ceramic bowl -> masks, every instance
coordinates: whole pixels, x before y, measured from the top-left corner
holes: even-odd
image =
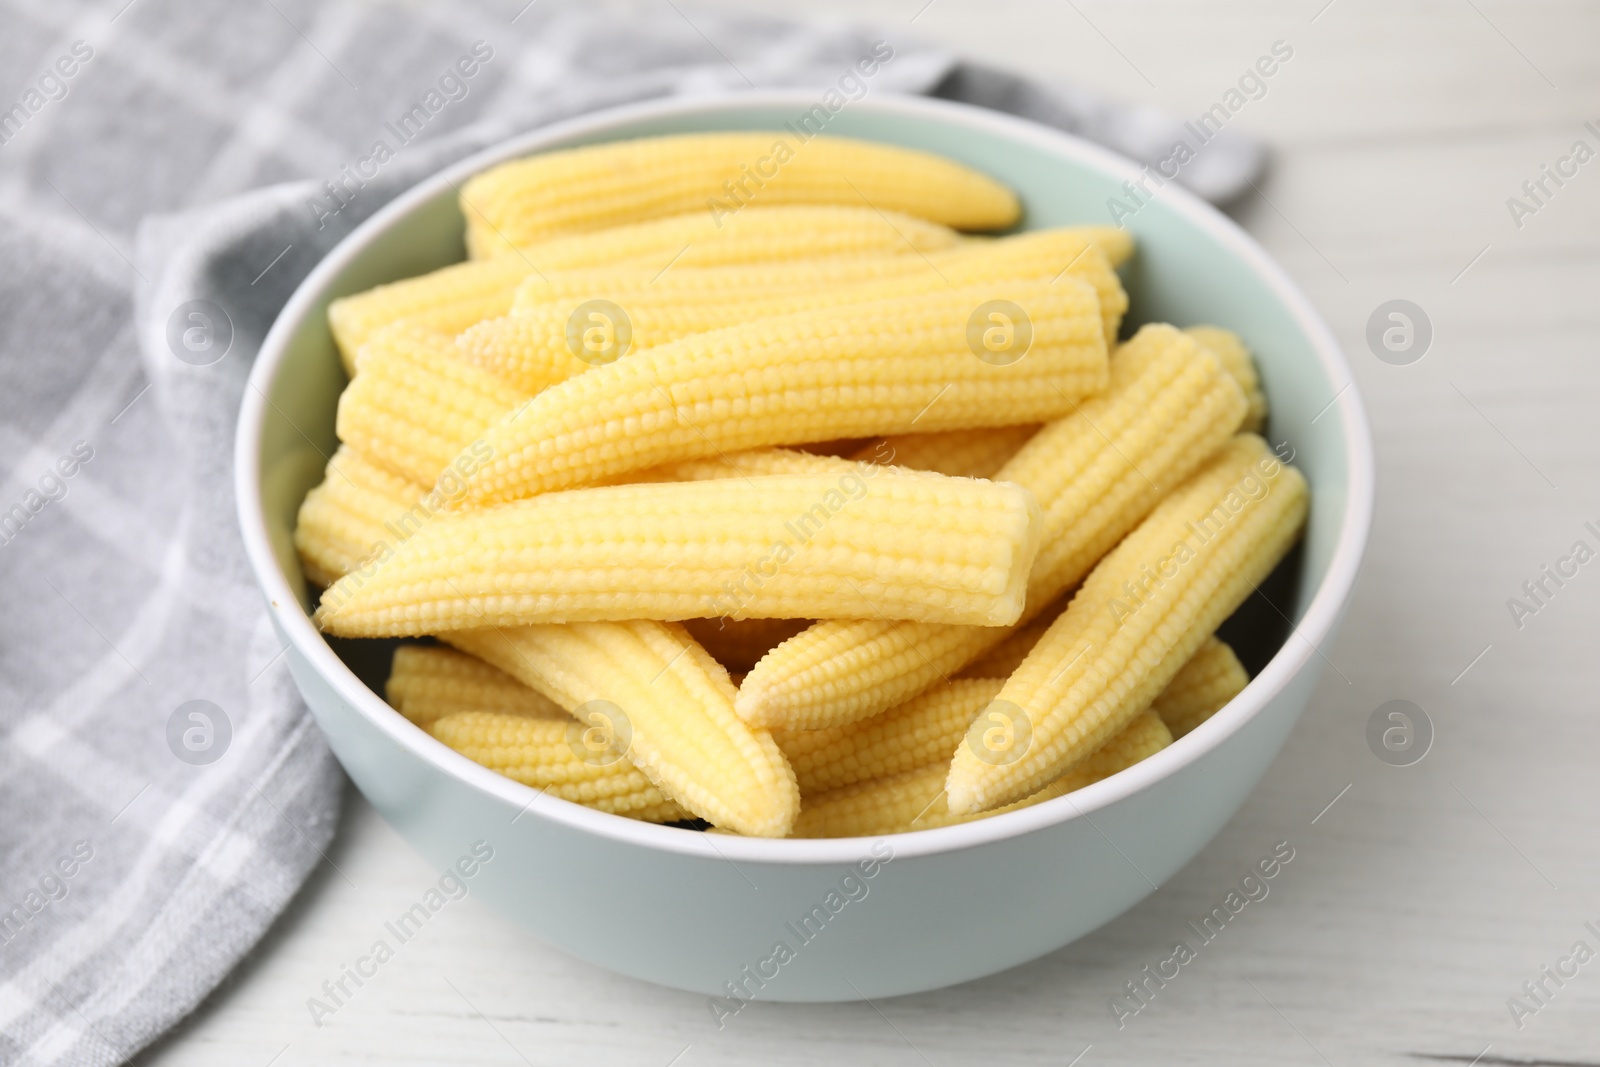
[[[464,759],[404,720],[370,686],[383,680],[344,642],[338,651],[310,624],[306,587],[290,541],[297,508],[334,447],[334,406],[345,379],[326,325],[326,305],[336,297],[449,264],[464,257],[456,190],[467,177],[501,161],[555,148],[672,132],[780,128],[818,105],[813,93],[764,94],[627,106],[547,127],[457,164],[397,198],[345,239],[301,284],[265,340],[245,393],[237,440],[237,493],[244,540],[298,686],[337,757],[366,798],[426,859],[442,868],[476,854],[471,892],[556,947],[614,971],[708,995],[708,1010],[724,1020],[748,997],[778,1001],[849,1000],[933,989],[1006,969],[1065,945],[1128,909],[1183,866],[1220,830],[1258,781],[1305,707],[1323,665],[1314,649],[1332,640],[1361,561],[1374,499],[1370,435],[1350,370],[1325,325],[1293,283],[1249,236],[1211,207],[1169,182],[1124,220],[1140,249],[1123,271],[1132,302],[1129,321],[1216,322],[1239,331],[1256,354],[1271,407],[1269,438],[1308,476],[1313,498],[1305,540],[1264,589],[1275,606],[1247,605],[1226,630],[1255,674],[1246,691],[1195,732],[1129,770],[1057,800],[987,820],[873,840],[757,840],[644,824],[547,797]],[[1110,221],[1111,198],[1131,204],[1123,185],[1140,177],[1134,165],[1084,141],[998,113],[927,99],[868,96],[830,115],[825,132],[933,150],[994,175],[1020,192],[1027,227]]]

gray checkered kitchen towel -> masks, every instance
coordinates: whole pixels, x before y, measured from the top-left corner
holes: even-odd
[[[664,95],[729,92],[752,86],[830,86],[880,39],[894,50],[872,79],[872,92],[930,92],[1043,119],[1155,163],[1181,135],[1177,121],[954,61],[890,28],[808,27],[683,9],[669,1],[622,6],[534,3],[444,5],[290,0],[244,5],[218,0],[111,0],[107,3],[0,2],[0,618],[0,1063],[120,1064],[193,1009],[258,940],[318,861],[336,826],[343,779],[292,685],[240,547],[230,477],[234,418],[251,362],[279,307],[322,254],[391,196],[447,162],[523,129],[606,105]],[[1216,141],[1182,179],[1205,195],[1226,199],[1260,168],[1260,149],[1233,134]],[[232,318],[233,339],[225,359],[198,366],[168,322],[188,300],[213,300]],[[331,183],[360,163],[365,184]]]

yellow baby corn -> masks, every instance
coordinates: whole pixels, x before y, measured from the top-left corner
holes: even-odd
[[[1041,234],[1007,239],[950,255],[941,267],[919,257],[909,257],[922,264],[896,276],[823,286],[760,290],[747,287],[697,293],[653,284],[625,293],[616,290],[522,306],[511,314],[477,324],[463,333],[459,343],[467,359],[529,395],[617,358],[695,334],[807,311],[984,285],[1009,279],[1049,281],[1060,276],[1066,250],[1078,249],[1072,264],[1074,276],[1096,288],[1104,328],[1112,338],[1128,299],[1101,251],[1079,235],[1066,242],[1037,240],[1066,232],[1046,231]]]
[[[686,629],[707,651],[733,675],[742,675],[772,647],[803,629],[809,622],[802,619],[771,619],[757,618],[738,620],[717,618],[684,620]]]
[[[644,348],[706,329],[698,315],[691,320],[671,304],[648,307],[630,300],[626,311],[610,300],[590,308],[583,305],[544,305],[477,323],[461,333],[457,341],[464,359],[515,389],[530,396],[570,378]],[[658,305],[661,297],[651,296]]]
[[[525,278],[518,287],[509,313],[513,315],[553,304],[574,307],[590,299],[605,298],[625,304],[640,294],[700,303],[716,300],[740,302],[783,293],[798,293],[930,271],[928,264],[921,257],[885,251],[837,256],[771,260],[712,267],[675,265],[668,271],[630,266],[545,271]]]
[[[642,299],[665,303],[678,301],[687,306],[717,303],[743,303],[846,286],[893,280],[920,274],[934,274],[933,258],[966,251],[964,244],[915,256],[909,244],[899,250],[869,251],[830,256],[757,260],[720,266],[686,265],[680,261],[664,272],[656,267],[621,266],[546,272],[525,278],[518,287],[510,312],[513,316],[554,304],[571,308],[591,299],[604,298],[627,304]]]
[[[565,713],[559,721],[488,711],[470,711],[447,714],[426,726],[436,739],[477,763],[546,794],[607,812],[651,822],[672,822],[690,817],[681,808],[666,798],[657,786],[625,759],[604,763],[580,758],[581,746],[572,742],[584,727]]]
[[[1030,487],[1047,511],[1052,532],[1061,532],[1041,555],[1030,583],[1030,596],[1039,608],[1081,580],[1101,557],[1150,512],[1164,496],[1230,441],[1245,412],[1244,396],[1225,366],[1170,325],[1147,325],[1117,351],[1112,389],[1037,433],[995,477]]]
[[[773,735],[794,769],[803,798],[868,779],[879,779],[938,763],[941,775],[947,770],[950,757],[978,713],[998,694],[1005,678],[982,678],[956,681],[933,688],[901,706],[867,720],[828,729],[812,731],[773,731]],[[809,801],[802,799],[802,811]]]
[[[880,439],[860,449],[853,457],[859,460],[937,472],[952,476],[992,478],[1040,428],[1035,424],[900,435]]]
[[[1245,399],[1234,381],[1205,349],[1170,326],[1147,326],[1120,348],[1112,362],[1112,389],[1042,429],[993,477],[1027,487],[1040,502],[1045,517],[1040,553],[1029,581],[1028,612],[1037,613],[1072,586],[1176,485],[1229,440],[1245,410]],[[952,675],[1005,637],[1005,632],[983,627],[936,627],[865,616],[853,621],[822,621],[774,650],[753,669],[740,688],[738,708],[751,722],[773,727],[813,729],[873,715]]]
[[[1186,735],[1237,696],[1249,682],[1249,677],[1230,646],[1214,637],[1206,640],[1155,700],[1153,708],[1167,725],[1175,739]]]
[[[1061,228],[1083,235],[1101,250],[1113,268],[1119,268],[1131,258],[1135,250],[1135,244],[1131,233],[1121,227],[1086,225],[1082,226]]]
[[[472,262],[457,264],[334,300],[328,308],[329,325],[348,374],[355,375],[355,355],[375,331],[404,318],[415,317],[419,324],[452,335],[478,321],[507,313],[519,283],[533,270],[529,263],[517,255]]]
[[[969,243],[930,255],[931,262],[950,284],[960,284],[1007,276],[1041,278],[1052,281],[1064,277],[1077,277],[1094,288],[1101,302],[1102,323],[1108,345],[1114,346],[1129,300],[1114,267],[1126,259],[1132,248],[1130,237],[1119,243],[1099,227],[1067,227],[1028,232],[992,241]]]
[[[887,777],[861,781],[834,790],[805,797],[803,810],[790,835],[797,838],[872,836],[930,828],[947,824],[948,814],[944,809],[942,790],[945,767],[936,763]]]
[[[1242,432],[1260,432],[1265,423],[1268,412],[1267,399],[1260,385],[1259,376],[1250,353],[1239,336],[1234,332],[1218,326],[1202,325],[1186,328],[1184,332],[1215,355],[1239,384],[1246,397],[1249,407],[1240,428]]]
[[[461,188],[460,203],[468,224],[468,250],[475,259],[563,234],[580,233],[680,213],[699,212],[716,226],[731,222],[748,205],[826,204],[869,205],[972,230],[1002,230],[1014,224],[1021,210],[1015,195],[995,180],[943,157],[901,147],[835,137],[817,137],[804,141],[785,131],[668,135],[553,151],[502,164],[472,178]]]
[[[1027,622],[1011,628],[1007,637],[962,668],[957,678],[1006,678],[1012,674],[1065,607],[1067,598],[1060,598]]]
[[[463,505],[494,503],[603,480],[663,463],[752,448],[859,435],[955,429],[1042,421],[1072,411],[1081,399],[1105,388],[1108,374],[1095,294],[1075,278],[1054,282],[1007,282],[806,312],[691,336],[602,366],[547,389],[485,434],[493,455],[470,480]]]
[[[934,765],[805,797],[792,837],[836,837],[869,836],[936,828],[1017,810],[1060,797],[1119,772],[1167,746],[1173,739],[1159,717],[1152,712],[1145,712],[1098,750],[1056,780],[1023,799],[994,810],[968,814],[951,814],[944,793],[946,766]]]
[[[369,344],[363,373],[347,388],[340,405],[340,431],[386,457],[387,468],[363,460],[363,466],[376,470],[404,494],[390,491],[387,496],[400,502],[380,508],[370,477],[351,477],[364,492],[342,489],[343,480],[328,480],[312,496],[334,494],[331,500],[307,498],[313,513],[306,518],[349,521],[356,516],[380,523],[404,511],[428,490],[412,480],[430,484],[449,459],[464,459],[455,469],[468,472],[485,452],[468,445],[491,421],[527,397],[463,364],[449,339],[403,322],[381,329]],[[850,461],[773,448],[669,464],[629,477],[629,481],[671,481],[786,473],[848,473],[856,468]],[[357,545],[362,554],[349,558],[341,575],[372,547],[371,537]],[[329,504],[355,513],[329,515]],[[350,534],[375,532],[370,521]],[[391,474],[388,468],[404,468],[410,478]],[[470,450],[467,457],[457,457],[463,446]],[[334,579],[317,577],[320,585]]]
[[[494,667],[470,655],[444,647],[407,644],[396,647],[385,691],[387,702],[409,720],[424,727],[436,719],[461,712],[474,711],[573,721],[566,711],[541,694]]]
[[[1161,503],[1151,515],[1095,567],[1064,612],[1010,678],[993,706],[1008,709],[1018,724],[1013,744],[998,749],[975,732],[957,749],[946,784],[950,811],[967,814],[1006,804],[1038,790],[1117,733],[1151,702],[1214,630],[1268,574],[1297,538],[1308,506],[1305,481],[1297,471],[1280,463],[1260,437],[1243,434]]]
[[[719,229],[701,211],[567,238],[556,238],[513,253],[458,264],[336,300],[329,308],[330,325],[348,373],[353,374],[357,351],[378,328],[401,320],[450,335],[511,310],[519,284],[549,272],[619,267],[648,273],[648,279],[659,279],[668,268],[712,267],[796,258],[868,255],[887,258],[911,255],[924,271],[928,265],[917,255],[955,246],[960,237],[951,229],[923,220],[861,206],[827,207],[796,206],[747,209]]]
[[[800,800],[793,772],[768,732],[749,729],[732,710],[733,688],[726,671],[677,624],[637,622],[530,626],[449,633],[450,642],[509,673],[572,712],[588,729],[578,750],[588,762],[613,763],[625,757],[682,808],[715,824],[752,836],[783,836],[791,828]]]
[[[341,446],[329,461],[323,483],[311,490],[300,507],[293,538],[307,580],[324,587],[344,576],[366,559],[380,542],[393,539],[385,525],[402,517],[429,492],[425,486],[391,473],[348,446]]]
[[[831,456],[819,455],[787,448],[761,448],[706,458],[685,460],[666,464],[627,477],[626,481],[697,481],[741,477],[745,478],[786,474],[827,474],[840,475],[858,473],[861,467],[855,461]]]
[[[769,728],[807,731],[836,727],[874,716],[907,700],[953,674],[974,657],[1003,638],[1010,628],[928,625],[877,616],[868,610],[851,619],[821,620],[767,653],[742,680],[736,706],[746,721]]]
[[[744,302],[765,297],[881,281],[917,274],[936,274],[951,286],[1007,277],[1054,279],[1064,273],[1093,285],[1107,311],[1119,320],[1128,302],[1114,268],[1132,253],[1131,239],[1121,230],[1104,227],[1064,227],[1024,233],[988,241],[954,243],[940,230],[916,232],[918,245],[944,244],[918,257],[909,244],[881,252],[863,251],[849,255],[748,261],[732,266],[693,266],[677,261],[671,271],[625,266],[566,269],[545,268],[522,279],[510,310],[514,313],[551,302],[573,306],[590,299],[607,298],[623,302],[639,294],[668,296],[691,304],[717,300]],[[1092,245],[1099,254],[1084,251]]]
[[[731,266],[781,260],[867,255],[918,255],[956,246],[961,237],[947,226],[895,212],[880,212],[865,206],[798,206],[751,207],[717,227],[704,212],[693,212],[549,241],[520,251],[538,272],[612,266],[651,270],[653,278],[676,268]]]
[[[326,631],[351,637],[437,634],[465,628],[586,620],[858,616],[868,614],[999,627],[1016,619],[1038,542],[1038,504],[1017,485],[887,468],[855,474],[790,475],[612,486],[549,494],[497,507],[435,516],[369,573],[352,574],[325,591],[315,618]]]
[[[339,399],[335,430],[342,441],[397,474],[430,487],[453,462],[458,473],[469,473],[491,454],[479,438],[488,427],[528,398],[460,358],[453,338],[399,322],[375,333],[361,350],[360,370]]]

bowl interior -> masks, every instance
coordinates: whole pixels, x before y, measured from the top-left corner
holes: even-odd
[[[1282,646],[1291,621],[1299,624],[1326,579],[1344,536],[1344,552],[1359,555],[1365,520],[1351,521],[1352,464],[1362,500],[1370,490],[1364,470],[1364,421],[1349,381],[1348,372],[1321,323],[1283,275],[1243,233],[1205,204],[1169,184],[1124,221],[1140,249],[1122,273],[1132,301],[1125,333],[1145,322],[1216,323],[1238,331],[1255,354],[1271,408],[1267,438],[1307,474],[1313,501],[1304,543],[1223,630],[1255,675]],[[442,177],[423,184],[368,221],[306,283],[310,289],[273,329],[283,348],[278,367],[262,385],[266,397],[259,438],[261,508],[272,548],[287,585],[310,603],[291,537],[298,507],[308,491],[322,480],[324,459],[335,448],[334,413],[345,378],[326,324],[326,307],[334,298],[463,260],[463,226],[453,185]],[[846,107],[829,120],[825,132],[927,149],[963,161],[1012,185],[1026,206],[1023,228],[1111,221],[1110,201],[1137,206],[1122,186],[1139,175],[1131,164],[1092,146],[1022,123],[963,107],[918,100],[867,99]],[[786,130],[814,102],[796,95],[712,101],[678,112],[635,108],[546,144],[555,147],[675,132],[736,129]],[[388,642],[331,642],[345,663],[378,692],[387,673]],[[526,153],[514,142],[476,162],[479,167]]]

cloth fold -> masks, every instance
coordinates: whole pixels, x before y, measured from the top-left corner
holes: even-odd
[[[4,74],[0,103],[18,99],[26,121],[0,121],[0,571],[9,610],[0,614],[0,857],[0,1063],[109,1064],[124,1062],[197,1006],[262,935],[329,850],[344,779],[294,689],[250,574],[236,528],[231,474],[234,421],[251,363],[278,310],[313,265],[360,221],[427,173],[514,133],[605,106],[657,97],[785,86],[827,87],[881,39],[896,50],[871,81],[870,93],[934,93],[1053,122],[1154,163],[1169,147],[1146,135],[1152,121],[1087,94],[968,65],[899,31],[713,14],[679,6],[531,4],[513,19],[502,6],[288,2],[240,7],[224,0],[144,1],[91,32],[48,8],[3,16],[26,83]],[[1247,178],[1261,165],[1259,148],[1239,137],[1208,151]],[[1195,185],[1219,200],[1238,190],[1214,176]],[[73,75],[43,80],[62,56],[73,57]]]

